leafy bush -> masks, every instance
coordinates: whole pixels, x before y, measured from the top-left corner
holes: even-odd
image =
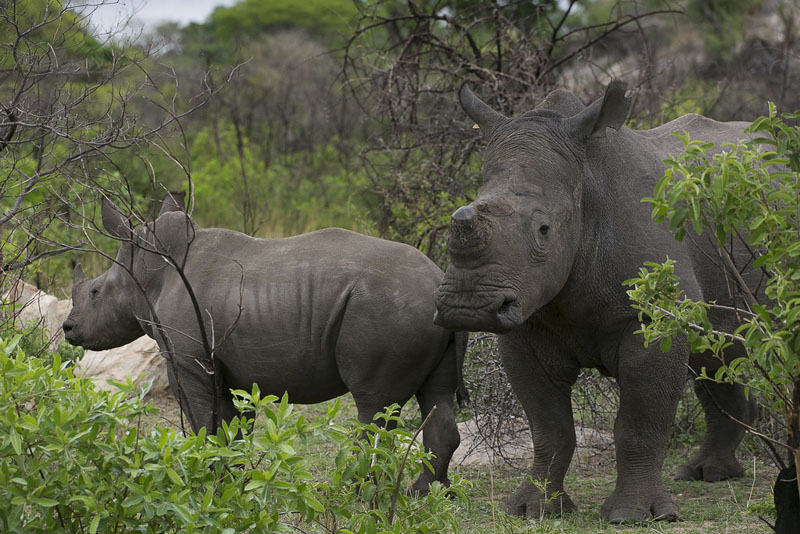
[[[785,414],[787,431],[780,442],[790,453],[790,462],[800,459],[800,295],[800,128],[788,124],[782,119],[798,119],[800,114],[778,116],[774,105],[770,104],[768,116],[757,119],[747,131],[757,136],[751,141],[728,145],[724,151],[711,155],[712,144],[695,141],[683,135],[684,153],[667,161],[667,171],[656,187],[654,197],[646,200],[653,205],[653,216],[657,222],[666,221],[679,241],[692,229],[698,236],[705,233],[715,244],[735,299],[739,326],[733,331],[716,331],[708,318],[709,312],[720,306],[713,302],[696,302],[686,297],[680,288],[673,259],[662,263],[649,263],[640,270],[639,277],[626,283],[635,287],[628,292],[640,314],[645,343],[658,342],[663,350],[668,350],[674,337],[685,335],[694,352],[710,351],[724,362],[717,374],[703,378],[721,381],[748,381],[748,387],[759,391],[759,402],[773,412]],[[751,251],[747,263],[763,272],[766,283],[762,295],[746,285],[734,260],[731,248],[734,243]],[[742,343],[746,356],[725,363],[721,352],[733,343]]]
[[[295,414],[285,395],[278,403],[276,396],[261,397],[257,387],[251,392],[236,391],[238,408],[258,413],[264,420],[264,430],[253,431],[253,420],[238,416],[213,435],[180,435],[169,428],[156,428],[146,435],[139,432],[141,420],[157,412],[132,383],[114,383],[122,391],[113,393],[97,389],[90,380],[74,377],[71,365],[55,353],[51,361],[27,356],[20,348],[21,335],[0,340],[0,502],[0,531],[9,532],[270,532],[294,532],[296,522],[314,522],[330,532],[425,532],[456,531],[455,506],[442,487],[435,485],[429,495],[419,500],[403,493],[409,479],[419,473],[429,456],[418,446],[409,446],[409,432],[402,430],[385,431],[377,425],[358,426],[352,433],[332,423],[338,404],[333,405],[325,416],[310,422]],[[315,435],[333,440],[340,451],[328,481],[313,481],[307,460],[296,451],[297,442]],[[352,437],[367,432],[379,437],[371,444]],[[449,491],[463,500],[463,486],[457,481]],[[404,470],[400,454],[410,454]],[[391,411],[379,416],[394,421]]]

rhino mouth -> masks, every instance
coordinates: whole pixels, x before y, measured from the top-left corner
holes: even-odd
[[[67,319],[62,325],[62,330],[64,334],[64,339],[71,345],[80,347],[89,350],[104,350],[100,348],[97,348],[97,344],[90,343],[79,334],[77,324]]]
[[[524,321],[520,304],[515,295],[508,293],[500,293],[483,305],[454,304],[454,302],[462,299],[453,298],[452,294],[437,291],[436,298],[436,311],[434,315],[434,324],[451,330],[462,331],[486,331],[500,334],[505,333],[521,325]]]
[[[65,340],[74,346],[79,345],[79,342],[74,323],[68,319],[62,324],[62,328],[64,335]]]

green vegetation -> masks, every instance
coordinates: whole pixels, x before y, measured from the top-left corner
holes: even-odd
[[[391,406],[370,425],[349,424],[347,428],[331,423],[339,404],[331,404],[326,414],[309,421],[296,413],[285,397],[261,396],[255,385],[252,392],[237,391],[237,408],[258,414],[263,423],[255,430],[252,419],[238,416],[213,435],[180,435],[176,430],[158,426],[147,432],[142,430],[143,420],[154,415],[155,409],[131,383],[115,384],[121,391],[114,393],[98,390],[90,380],[73,376],[74,367],[55,353],[50,361],[26,355],[20,348],[21,335],[0,339],[0,497],[0,526],[4,532],[205,532],[294,532],[306,524],[320,532],[364,533],[377,532],[457,532],[456,507],[467,505],[464,483],[456,478],[449,491],[436,483],[426,497],[414,498],[405,491],[426,466],[428,456],[405,429],[386,430],[382,424],[396,419]],[[334,444],[336,461],[325,480],[315,480],[300,446],[316,435]]]

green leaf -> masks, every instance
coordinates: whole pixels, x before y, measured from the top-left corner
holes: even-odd
[[[60,503],[58,501],[50,498],[40,497],[32,497],[28,500],[32,503],[46,508],[54,507]]]
[[[101,515],[95,515],[90,524],[90,526],[89,530],[90,534],[96,534],[101,519]]]
[[[14,450],[17,455],[21,455],[23,451],[22,446],[22,442],[21,437],[13,428],[10,432],[10,439]]]
[[[262,487],[266,485],[267,481],[263,479],[254,479],[247,483],[245,487],[245,491],[248,492]]]
[[[137,495],[133,494],[135,495],[130,495],[123,500],[121,504],[123,508],[128,508],[139,505],[144,501],[144,497],[141,495]]]
[[[659,347],[661,351],[661,352],[665,353],[669,352],[672,346],[672,338],[670,337],[663,337],[660,342]]]
[[[171,481],[180,487],[184,487],[184,483],[183,481],[176,471],[172,468],[167,468],[166,472]]]
[[[307,495],[305,499],[306,504],[315,511],[319,513],[325,513],[325,508],[317,499],[310,495]]]

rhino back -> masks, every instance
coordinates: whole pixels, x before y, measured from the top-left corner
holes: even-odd
[[[652,130],[641,132],[644,136],[649,136],[659,146],[664,157],[680,155],[684,148],[682,141],[671,132],[688,133],[692,140],[714,143],[711,154],[730,149],[724,144],[752,139],[752,135],[744,132],[750,122],[721,122],[695,114],[688,114]],[[732,304],[729,291],[724,277],[720,276],[720,268],[713,259],[719,257],[713,246],[714,237],[702,236],[698,237],[691,233],[684,241],[684,245],[690,257],[694,276],[697,281],[704,300],[714,300],[721,304]],[[744,275],[751,287],[758,287],[761,273],[754,270],[747,270]],[[734,257],[749,258],[749,252],[736,241],[733,253]],[[660,178],[663,171],[657,176]]]
[[[721,122],[696,114],[687,114],[655,128],[647,130],[638,130],[634,131],[641,137],[650,140],[654,146],[659,147],[662,152],[676,156],[683,151],[683,145],[681,141],[674,133],[688,133],[691,139],[706,142],[712,142],[716,145],[715,150],[722,148],[721,144],[730,142],[735,143],[741,139],[751,139],[750,135],[743,132],[751,124],[747,122]]]
[[[186,271],[206,317],[206,328],[218,339],[232,329],[219,354],[225,368],[226,382],[233,387],[247,387],[256,380],[264,391],[278,393],[288,390],[295,402],[313,402],[341,394],[347,390],[340,374],[337,349],[343,324],[371,325],[374,330],[361,336],[349,329],[350,344],[363,345],[377,337],[385,339],[416,336],[424,342],[438,345],[444,331],[433,326],[430,320],[434,310],[432,295],[442,276],[437,267],[415,248],[338,229],[328,229],[283,239],[255,239],[240,233],[222,229],[199,229],[188,255]],[[170,272],[158,299],[159,318],[174,328],[197,334],[196,320],[186,290],[174,272]],[[185,352],[197,352],[200,347],[186,337],[174,336]],[[240,302],[243,311],[234,328]]]
[[[682,141],[671,132],[688,131],[692,139],[714,142],[718,145],[746,138],[744,130],[749,124],[742,122],[722,123],[696,115],[687,115],[659,127],[649,130],[622,129],[590,144],[587,153],[587,163],[590,171],[584,184],[582,244],[574,265],[570,281],[561,297],[580,309],[579,314],[584,317],[597,317],[597,309],[605,310],[601,316],[611,329],[632,318],[633,312],[622,282],[634,277],[645,261],[664,261],[669,257],[677,262],[677,269],[688,295],[693,298],[703,298],[702,288],[708,287],[712,293],[717,284],[706,284],[705,275],[719,278],[710,266],[697,264],[708,261],[708,252],[696,244],[690,236],[682,242],[676,241],[666,224],[655,225],[651,217],[651,206],[640,199],[653,196],[655,185],[665,172],[664,160],[671,155],[678,155],[683,149]]]

